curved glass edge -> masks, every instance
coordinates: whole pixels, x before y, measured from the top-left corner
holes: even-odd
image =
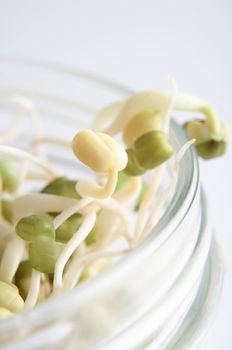
[[[224,270],[220,250],[216,241],[213,239],[209,256],[202,279],[198,294],[196,299],[179,328],[172,339],[169,339],[162,344],[161,349],[170,350],[196,350],[205,338],[211,325],[219,303],[222,292],[224,277]],[[156,346],[153,346],[153,341],[152,341],[141,350],[156,350]]]
[[[204,191],[201,191],[201,202],[203,215],[200,226],[198,240],[197,240],[195,249],[188,261],[174,283],[163,297],[163,298],[160,302],[162,305],[173,297],[171,296],[182,289],[188,279],[191,280],[187,294],[191,292],[200,279],[200,283],[197,292],[189,307],[190,310],[195,303],[199,296],[199,292],[200,290],[202,295],[202,287],[206,274],[206,270],[209,263],[209,257],[211,253],[212,231],[211,225],[209,225],[208,216],[208,209]],[[108,348],[117,349],[117,348],[126,349],[128,333],[132,339],[133,337],[133,333],[136,328],[136,334],[140,333],[139,328],[143,329],[146,319],[152,310],[153,305],[151,304],[144,314],[143,314],[133,323],[129,324],[127,328],[113,335],[112,337],[93,347],[93,350],[108,349]],[[163,343],[168,344],[174,337],[177,331],[177,328],[175,333],[174,331],[167,341],[166,336],[161,343],[160,340],[161,348],[157,348],[167,350],[165,346],[163,348]],[[197,274],[192,274],[193,269],[198,271]],[[189,313],[182,321],[185,321],[189,317]],[[149,339],[139,339],[143,343]],[[146,335],[151,339],[151,333]],[[205,283],[205,288],[209,286]],[[182,326],[181,322],[178,327]],[[138,348],[136,343],[135,349]],[[162,337],[160,333],[158,337]]]
[[[40,69],[46,69],[52,71],[58,71],[70,75],[76,75],[83,78],[91,81],[95,81],[96,83],[105,87],[109,87],[116,91],[120,92],[120,94],[131,95],[135,91],[128,87],[117,82],[112,81],[100,75],[80,69],[72,67],[67,66],[59,63],[50,62],[46,61],[38,61],[27,57],[13,56],[6,56],[0,55],[0,62],[4,63],[19,64],[25,66],[29,66],[27,65],[33,66]]]
[[[211,234],[212,238],[211,240],[207,259],[205,263],[198,293],[191,306],[188,313],[177,331],[173,335],[173,336],[165,340],[161,347],[162,350],[193,350],[198,349],[198,347],[206,337],[214,318],[222,293],[225,270],[224,263],[224,259],[220,245],[217,241],[212,232]],[[204,193],[202,190],[202,196],[203,206],[208,211]],[[155,350],[156,348],[152,346],[152,342],[143,350]]]
[[[181,222],[191,206],[195,198],[199,185],[199,174],[198,163],[194,149],[190,149],[184,158],[188,157],[188,162],[187,167],[189,170],[189,177],[188,182],[185,187],[185,192],[182,196],[183,203],[180,201],[174,205],[170,205],[168,214],[165,214],[153,232],[134,251],[130,253],[130,256],[126,257],[113,266],[107,271],[103,272],[100,276],[91,281],[87,282],[86,285],[80,286],[74,290],[63,295],[38,306],[35,310],[26,312],[19,316],[15,316],[13,319],[4,321],[2,325],[5,330],[10,329],[12,331],[21,327],[24,322],[32,320],[38,320],[43,313],[58,307],[62,304],[62,308],[65,308],[65,303],[74,298],[78,289],[78,298],[88,298],[100,288],[100,285],[111,283],[113,279],[118,278],[119,274],[124,274],[130,270],[131,266],[135,266],[140,261],[157,248],[164,240],[157,243],[157,239],[154,240],[154,236],[163,234],[164,230],[169,233],[163,236],[167,237]],[[134,92],[130,89],[126,88],[109,80],[90,73],[79,70],[66,67],[58,64],[42,63],[21,58],[5,57],[0,57],[0,61],[7,63],[27,65],[31,65],[36,68],[47,69],[67,74],[80,76],[91,81],[93,80],[97,83],[128,95]],[[173,125],[182,140],[186,140],[184,133],[174,121]],[[187,180],[179,175],[178,184],[182,184]],[[168,215],[173,215],[172,219],[167,220]],[[179,211],[175,207],[179,205]],[[186,167],[185,163],[182,167]],[[182,212],[180,209],[182,207]]]
[[[208,280],[209,280],[206,292],[202,291],[203,297],[203,301],[198,309],[197,309],[196,305],[194,310],[190,310],[190,314],[188,320],[188,324],[184,331],[180,336],[180,338],[175,344],[171,345],[168,349],[173,350],[187,350],[197,349],[197,348],[205,337],[211,325],[219,303],[222,292],[224,277],[224,268],[223,261],[219,247],[215,240],[213,238],[211,247],[209,260],[206,269],[208,269]],[[204,279],[201,283],[205,283]]]

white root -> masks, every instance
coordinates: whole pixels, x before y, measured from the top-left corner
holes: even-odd
[[[38,138],[34,138],[29,147],[32,151],[33,150],[38,147],[44,144],[50,144],[57,145],[63,147],[71,148],[71,142],[67,140],[62,139],[53,137],[42,137]]]
[[[15,105],[19,108],[13,121],[10,130],[0,136],[1,144],[14,140],[18,135],[20,131],[20,122],[23,118],[22,111],[25,110],[29,113],[28,115],[32,122],[34,127],[36,137],[39,137],[41,130],[41,122],[34,104],[30,99],[25,96],[14,94],[6,94],[4,97],[4,101]],[[19,172],[19,184],[22,183],[27,173],[29,165],[28,164],[28,159],[23,161],[23,163],[21,168]]]
[[[178,171],[180,162],[183,157],[185,153],[189,148],[196,141],[193,139],[184,144],[178,152],[173,166],[173,172],[172,170],[173,177],[169,185],[168,186],[161,194],[153,204],[152,206],[152,210],[141,235],[141,239],[143,239],[155,226],[159,220],[163,210],[165,203],[171,198],[176,186],[177,181],[178,177]]]
[[[124,188],[120,190],[114,194],[114,198],[120,202],[125,204],[129,203],[139,196],[142,186],[142,182],[141,178],[137,176],[132,176],[134,177],[131,177],[130,183]]]
[[[24,177],[25,180],[33,181],[34,180],[40,180],[48,182],[50,180],[50,176],[48,174],[37,171],[30,170],[28,169]]]
[[[115,102],[105,107],[99,111],[94,119],[93,124],[93,130],[98,131],[104,132],[107,128],[117,117],[122,108],[125,104],[125,102],[123,101],[117,101],[119,102]]]
[[[221,130],[221,122],[216,112],[212,107],[207,104],[207,102],[200,98],[199,97],[183,93],[177,95],[175,106],[175,109],[181,111],[199,112],[205,115],[207,122],[207,124],[212,132],[213,132],[215,138],[219,137],[220,140]]]
[[[68,242],[65,246],[58,259],[55,266],[53,285],[53,292],[62,288],[62,283],[63,271],[66,264],[74,252],[78,247],[85,239],[88,235],[94,226],[96,219],[96,212],[92,210],[93,211],[90,210],[86,215],[80,227],[77,231]]]
[[[1,154],[8,157],[18,161],[26,160],[30,161],[38,166],[46,172],[50,177],[52,179],[59,176],[59,173],[50,167],[44,162],[37,157],[25,151],[18,149],[14,147],[6,146],[0,146],[0,154]]]
[[[6,132],[0,135],[0,142],[1,144],[12,141],[13,140],[17,137],[20,131],[20,122],[23,117],[22,112],[22,110],[26,110],[28,113],[28,115],[32,122],[34,127],[35,133],[38,137],[41,131],[41,125],[39,117],[36,109],[35,106],[32,101],[25,96],[15,94],[11,93],[12,94],[4,94],[3,101],[4,102],[10,104],[12,104],[19,108],[20,108],[17,112],[13,121],[12,124],[11,128]]]
[[[170,97],[165,94],[161,92],[150,91],[146,91],[134,95],[127,101],[115,120],[112,123],[106,130],[107,134],[113,135],[118,133],[123,130],[133,117],[142,110],[158,111],[162,111],[165,116],[167,107]]]
[[[144,197],[142,201],[138,211],[136,224],[134,236],[134,243],[137,243],[140,239],[140,237],[144,228],[144,226],[146,222],[148,214],[148,211],[153,200],[153,196],[157,191],[159,187],[162,180],[163,175],[165,167],[165,164],[163,164],[157,168],[154,172],[154,174],[149,185],[149,188]]]
[[[119,231],[121,232],[120,233],[125,239],[128,243],[130,245],[132,244],[133,240],[129,232],[129,217],[127,213],[123,207],[121,206],[120,202],[113,198],[106,198],[108,199],[100,200],[95,200],[94,203],[100,206],[100,208],[108,210],[115,214],[121,221],[121,226],[125,228],[124,229]]]
[[[16,114],[12,122],[11,128],[9,130],[4,132],[5,133],[0,134],[0,144],[4,144],[9,142],[15,139],[20,132],[20,123],[21,117],[17,114]]]
[[[115,251],[96,251],[88,253],[84,255],[78,256],[78,255],[70,262],[64,275],[63,285],[64,289],[70,289],[74,287],[77,283],[82,273],[86,267],[95,261],[101,259],[106,258],[119,257],[127,254],[132,250],[128,249],[127,250]]]
[[[100,186],[94,183],[85,180],[81,180],[77,182],[76,187],[76,191],[83,197],[90,197],[100,199],[106,198],[112,195],[117,184],[118,176],[118,170],[116,169],[109,169],[107,181],[104,186]]]
[[[107,133],[111,135],[117,134],[118,132],[122,131],[134,116],[141,111],[147,110],[152,111],[157,111],[161,112],[164,118],[166,125],[165,129],[169,128],[168,127],[168,121],[170,114],[173,109],[175,104],[176,94],[176,83],[173,78],[169,77],[171,84],[171,88],[172,88],[170,96],[166,93],[159,91],[147,91],[136,94],[129,98],[117,116],[106,130]]]
[[[122,223],[127,230],[128,230],[129,220],[129,215],[116,199],[112,198],[106,198],[108,199],[100,200],[95,200],[94,203],[98,205],[102,208],[106,209],[113,212],[114,213],[119,217],[122,222]]]
[[[51,194],[41,193],[33,193],[29,194],[25,194],[15,199],[12,205],[13,215],[15,223],[16,222],[23,217],[35,213],[58,212],[66,210],[71,210],[70,207],[79,206],[79,202],[75,199],[64,197]]]
[[[37,302],[39,295],[40,289],[41,273],[38,271],[34,269],[32,269],[32,275],[31,277],[29,290],[25,301],[25,309],[33,309]]]
[[[20,263],[21,262],[24,255],[25,249],[25,242],[17,236],[14,236],[7,244],[3,253],[0,266],[0,280],[11,284],[14,277]]]
[[[76,202],[73,206],[68,208],[62,212],[57,216],[55,218],[53,221],[53,222],[55,229],[56,229],[64,223],[69,217],[78,212],[79,212],[93,201],[92,200],[91,198],[83,198],[85,199],[77,200]]]

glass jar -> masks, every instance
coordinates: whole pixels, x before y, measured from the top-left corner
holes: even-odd
[[[115,350],[162,350],[199,349],[199,345],[205,334],[220,295],[223,277],[223,268],[218,245],[212,234],[204,193],[200,186],[198,162],[194,151],[191,147],[186,153],[180,165],[177,184],[173,198],[156,226],[145,240],[128,255],[100,275],[80,285],[70,292],[39,304],[33,311],[26,311],[10,319],[0,322],[0,339],[1,349],[10,350],[23,349],[38,350],[42,349]],[[90,127],[90,121],[96,111],[105,104],[127,97],[132,94],[131,90],[91,74],[51,64],[33,63],[16,59],[0,59],[0,102],[5,101],[9,93],[26,96],[34,100],[42,121],[42,136],[59,136],[71,140],[77,130]],[[77,163],[72,154],[68,155],[64,150],[51,147],[51,158],[58,168],[77,176],[85,171]],[[171,137],[177,150],[187,139],[181,127],[173,121]],[[30,138],[32,131],[29,118],[23,129],[23,136],[16,144],[23,147]],[[1,114],[1,124],[8,122]]]

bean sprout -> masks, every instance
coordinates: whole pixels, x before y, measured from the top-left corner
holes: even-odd
[[[28,97],[8,93],[1,96],[5,102],[18,108],[12,119],[12,124],[8,131],[0,135],[0,258],[0,286],[2,318],[10,317],[26,309],[32,309],[40,302],[76,287],[87,279],[94,277],[128,254],[149,235],[156,226],[171,201],[178,179],[181,160],[193,143],[200,157],[207,159],[224,155],[229,141],[228,125],[220,121],[214,109],[201,99],[177,92],[176,81],[170,77],[171,92],[151,91],[140,92],[125,100],[112,103],[99,111],[93,123],[93,129],[78,131],[71,141],[48,135],[44,137],[41,133],[41,121],[35,105]],[[78,173],[72,181],[67,173],[62,174],[50,165],[50,159],[39,150],[45,151],[49,144],[63,147],[94,173],[96,180],[80,179]],[[184,127],[189,138],[176,153],[170,137],[171,117],[174,110],[193,111],[201,113],[205,120],[195,120],[185,123]],[[20,136],[21,111],[27,111],[32,122],[34,131],[25,149],[13,147],[7,144]],[[120,133],[122,142],[117,141],[112,137]],[[7,295],[12,296],[12,303],[8,304]]]

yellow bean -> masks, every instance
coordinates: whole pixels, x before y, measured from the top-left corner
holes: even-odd
[[[72,148],[74,153],[80,161],[89,167],[96,172],[103,173],[108,171],[108,169],[112,168],[114,163],[114,157],[111,150],[109,148],[104,142],[97,134],[90,130],[85,130],[76,134],[72,142]]]
[[[21,296],[19,295],[17,287],[13,285],[0,281],[0,307],[1,307],[5,308],[12,312],[17,312],[21,311],[24,307],[24,302]]]

